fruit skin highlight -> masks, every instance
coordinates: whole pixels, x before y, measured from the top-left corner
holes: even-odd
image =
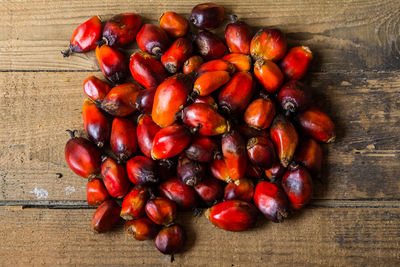
[[[275,184],[264,181],[260,181],[257,185],[255,189],[254,202],[257,207],[264,216],[268,219],[275,223],[282,222],[288,215],[288,200],[284,192],[277,186]]]

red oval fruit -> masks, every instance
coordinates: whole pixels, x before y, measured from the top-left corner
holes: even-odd
[[[75,131],[68,130],[72,138],[66,143],[65,148],[65,157],[66,161],[73,172],[82,177],[87,178],[94,178],[100,171],[101,158],[100,153],[97,148],[93,143],[86,139],[81,137],[75,137]]]
[[[84,128],[85,132],[89,139],[95,143],[99,147],[103,147],[103,145],[107,143],[110,137],[110,131],[111,127],[110,123],[106,117],[96,105],[95,103],[88,99],[85,99],[83,104],[82,113]]]
[[[141,50],[152,55],[156,56],[160,56],[168,49],[169,41],[167,34],[163,29],[155,25],[151,24],[144,24],[141,28],[136,37],[137,44]]]
[[[104,43],[112,47],[116,48],[125,46],[135,40],[136,34],[137,34],[142,23],[140,16],[134,13],[124,13],[113,16],[104,26],[102,35],[103,37]],[[102,46],[102,43],[98,44]]]
[[[302,79],[305,75],[311,63],[312,59],[312,52],[308,47],[304,46],[295,47],[291,48],[287,54],[283,59],[280,65],[282,70],[286,77],[290,80],[298,80]]]
[[[113,200],[106,200],[97,208],[94,214],[92,219],[91,224],[92,229],[100,233],[108,231],[116,225],[120,219],[120,206]]]
[[[227,200],[216,205],[208,209],[206,215],[213,224],[218,227],[225,230],[232,231],[243,231],[248,229],[254,226],[256,219],[257,213],[257,209],[251,204],[247,202],[239,200]]]
[[[276,159],[275,156],[275,151],[273,143],[269,139],[265,137],[257,136],[259,137],[254,137],[249,139],[246,147],[249,160],[252,164],[268,169],[274,165]]]
[[[114,118],[112,125],[110,144],[112,150],[118,159],[124,161],[132,157],[137,150],[137,144],[136,127],[134,123],[130,120],[125,118]]]
[[[124,80],[127,75],[128,71],[128,66],[124,56],[118,49],[114,49],[107,45],[103,45],[100,47],[96,47],[95,53],[97,60],[102,72],[107,79],[113,83],[118,83],[123,80]]]
[[[216,103],[214,98],[210,95],[206,96],[199,96],[194,99],[193,103],[202,103],[207,104],[211,107],[216,110],[218,109],[218,105]]]
[[[282,58],[286,54],[287,44],[286,39],[281,31],[277,29],[265,28],[259,30],[254,36],[251,42],[250,47],[250,52],[252,56],[255,60],[261,59],[268,60],[277,61]]]
[[[86,95],[97,104],[100,104],[107,94],[111,89],[110,85],[94,76],[89,76],[83,83],[83,89]]]
[[[140,51],[137,51],[132,54],[130,59],[129,68],[133,78],[141,85],[146,88],[156,87],[167,78],[167,74],[162,64],[158,61],[148,54]]]
[[[159,185],[159,191],[161,196],[169,199],[173,201],[177,204],[178,208],[182,210],[190,210],[194,209],[197,205],[197,201],[196,194],[193,188],[186,185],[181,182],[179,178],[172,178],[166,181],[165,181]]]
[[[110,114],[114,116],[123,117],[128,115],[136,111],[136,106],[135,104],[137,96],[140,90],[139,86],[133,83],[125,83],[112,88],[110,92],[106,96],[101,104],[101,108]]]
[[[239,133],[235,132],[231,132],[223,135],[221,142],[222,146],[222,151],[227,169],[228,169],[229,177],[233,180],[238,180],[243,177],[246,171],[247,165],[247,157],[245,143],[243,139]]]
[[[202,31],[195,36],[194,42],[197,48],[198,53],[207,61],[221,58],[226,54],[227,50],[227,49],[225,45],[219,37],[212,33],[207,31]]]
[[[249,25],[243,21],[239,21],[236,15],[230,15],[232,22],[226,26],[225,33],[225,40],[230,52],[235,53],[250,54],[250,43],[252,39],[252,31]]]
[[[276,112],[275,106],[274,102],[267,98],[266,99],[262,98],[258,98],[249,104],[244,114],[244,121],[250,126],[259,129],[267,129],[270,125],[275,116]]]
[[[192,54],[193,50],[193,46],[191,41],[187,38],[180,38],[176,40],[175,41],[161,57],[161,61],[163,65],[167,70],[170,73],[175,73],[179,70],[180,70],[184,63]]]
[[[288,200],[284,192],[278,187],[274,184],[264,181],[258,183],[255,189],[254,202],[257,207],[264,216],[268,219],[276,223],[281,222],[287,217],[288,213]]]
[[[96,42],[100,39],[101,35],[102,24],[100,19],[98,16],[94,16],[88,20],[77,27],[74,31],[72,35],[69,48],[65,51],[61,51],[64,57],[68,57],[71,52],[81,53],[96,49]]]
[[[202,64],[199,67],[196,71],[198,74],[202,74],[206,72],[223,71],[225,71],[229,73],[229,74],[233,74],[235,72],[235,68],[232,63],[229,62],[225,60],[219,59],[215,59],[210,61],[209,61]]]
[[[159,231],[159,232],[155,238],[154,243],[156,247],[160,252],[164,254],[173,255],[174,253],[178,253],[182,248],[186,238],[185,232],[181,226],[177,224],[173,224],[175,225],[169,226],[167,227]],[[173,261],[173,257],[172,256],[171,261]]]
[[[220,25],[223,20],[224,16],[224,8],[218,4],[212,3],[205,3],[203,4],[199,4],[192,8],[191,14],[189,18],[190,22],[198,28],[203,29],[215,29]]]
[[[137,219],[145,215],[145,206],[150,197],[150,194],[148,188],[140,185],[136,185],[124,198],[122,204],[120,215],[124,220],[130,220]]]
[[[203,60],[201,57],[196,55],[197,56],[193,56],[186,60],[183,65],[183,73],[188,74],[193,72],[197,70],[199,66],[203,64],[204,61]]]
[[[125,224],[125,231],[131,236],[137,240],[141,241],[153,239],[157,234],[159,230],[159,226],[147,218],[139,218],[141,219],[130,220],[132,221],[127,221]]]
[[[294,163],[290,165],[288,169],[285,173],[282,179],[282,187],[287,195],[290,202],[292,208],[296,210],[300,209],[308,203],[312,196],[313,188],[312,179],[309,173],[306,168]]]
[[[108,157],[102,162],[101,167],[101,173],[103,177],[103,181],[106,188],[110,195],[115,198],[122,198],[128,191],[130,187],[130,184],[126,174],[126,170],[124,165],[118,163],[113,159]]]
[[[229,175],[228,169],[227,167],[224,159],[219,159],[217,158],[213,160],[210,166],[210,171],[213,176],[217,179],[218,179],[227,183],[229,183],[233,181],[231,177]]]
[[[193,188],[196,190],[197,194],[206,206],[209,207],[216,204],[217,202],[223,198],[224,192],[224,188],[222,182],[213,178],[211,178],[207,176],[206,176]]]
[[[230,76],[228,72],[224,71],[210,71],[212,72],[207,72],[203,74],[199,77],[196,80],[194,84],[193,91],[196,95],[202,96],[206,96],[210,94],[218,89],[225,84],[230,80]]]
[[[296,81],[288,81],[280,90],[278,96],[278,100],[280,104],[284,111],[286,111],[286,115],[300,111],[304,110],[309,107],[310,102],[310,98],[309,93],[300,82]]]
[[[270,168],[265,170],[265,174],[267,177],[271,182],[275,182],[276,181],[282,177],[286,170],[286,168],[281,165],[279,161],[278,161]]]
[[[195,161],[204,162],[210,162],[214,159],[213,158],[220,154],[219,150],[220,150],[217,140],[211,137],[210,137],[198,135],[194,137],[192,142],[189,146],[185,151],[186,156],[191,159]]]
[[[158,131],[154,138],[153,145],[151,152],[152,159],[165,159],[173,157],[181,153],[190,143],[192,138],[190,133],[188,129],[181,125],[172,125],[162,129]]]
[[[142,156],[135,156],[128,161],[126,165],[128,177],[130,181],[134,184],[141,185],[145,184],[158,182],[158,177],[156,171],[157,166],[155,162],[149,158]]]
[[[311,138],[310,138],[301,142],[299,148],[296,152],[295,157],[295,162],[300,163],[307,168],[310,172],[312,174],[316,177],[320,175],[322,164],[322,150],[321,146],[318,142]]]
[[[248,55],[236,53],[232,53],[224,56],[222,59],[231,63],[234,67],[236,71],[251,71],[252,64],[252,60],[250,56]]]
[[[254,185],[253,183],[250,179],[242,178],[234,182],[230,183],[229,183],[225,186],[224,193],[224,199],[227,200],[233,200],[235,199],[250,202],[252,201],[254,193]]]
[[[138,111],[144,114],[151,114],[152,110],[153,102],[154,104],[154,99],[157,87],[151,87],[140,91],[136,99],[136,104]]]
[[[151,150],[153,146],[153,141],[156,134],[161,128],[155,123],[153,121],[150,115],[144,115],[140,117],[139,117],[138,121],[137,130],[138,145],[143,154],[149,158],[151,158]]]
[[[185,18],[174,12],[166,12],[161,15],[160,19],[160,27],[168,33],[171,37],[176,38],[182,37],[185,36],[189,29],[189,23]]]
[[[110,197],[106,189],[102,180],[98,178],[97,178],[90,180],[87,185],[87,202],[89,206],[98,206],[106,200],[110,198]]]
[[[155,223],[161,225],[168,225],[172,223],[175,219],[176,215],[176,204],[172,201],[166,198],[161,197],[157,197],[154,199],[152,199],[148,201],[145,207],[145,209],[146,213],[150,220],[151,220]]]
[[[278,91],[280,88],[282,84],[284,78],[282,73],[278,66],[273,62],[269,60],[264,60],[260,59],[262,60],[257,60],[254,65],[254,74],[258,81],[263,85],[264,89],[270,93],[274,93]]]
[[[194,186],[200,182],[204,176],[205,174],[205,166],[203,165],[199,162],[189,159],[185,154],[181,154],[178,161],[177,170],[177,175],[180,180],[186,185],[190,186]]]

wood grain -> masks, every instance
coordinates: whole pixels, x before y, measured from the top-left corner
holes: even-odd
[[[398,70],[400,65],[400,2],[396,0],[368,1],[347,0],[327,1],[305,0],[298,1],[288,0],[276,2],[271,0],[244,2],[230,0],[217,2],[225,6],[227,14],[234,13],[254,27],[274,26],[283,30],[287,35],[290,45],[309,45],[314,52],[316,60],[313,66],[313,71],[365,71],[370,70],[389,71]],[[39,0],[29,1],[8,1],[0,6],[0,71],[21,70],[48,70],[55,71],[98,70],[93,53],[76,55],[66,59],[62,58],[60,51],[66,48],[72,32],[78,25],[93,15],[101,15],[104,19],[121,12],[134,11],[143,16],[145,22],[157,23],[157,19],[163,12],[173,10],[187,16],[198,1],[163,1],[159,0],[129,1],[119,1],[117,6],[114,1],[108,0],[92,2],[87,0],[65,1],[43,1]],[[223,31],[224,27],[220,27],[219,34]]]
[[[14,201],[19,200],[85,200],[86,180],[77,176],[70,171],[64,159],[64,144],[69,139],[65,129],[76,129],[83,130],[81,115],[81,108],[84,97],[81,83],[89,75],[96,74],[100,77],[100,73],[82,72],[52,73],[33,72],[29,73],[0,73],[0,112],[4,118],[0,122],[0,200]],[[313,73],[309,79],[317,104],[330,114],[337,125],[338,139],[336,143],[324,146],[324,162],[323,185],[317,183],[314,198],[319,199],[400,199],[399,163],[400,153],[400,80],[398,72],[387,74],[367,72],[363,73]],[[56,173],[63,173],[63,178],[57,178]]]
[[[399,234],[400,224],[400,210],[391,208],[377,209],[338,208],[334,210],[327,208],[308,209],[281,224],[273,224],[260,217],[256,228],[250,231],[239,233],[228,232],[215,228],[204,216],[194,217],[186,212],[177,220],[185,226],[188,236],[184,252],[176,255],[174,264],[170,264],[169,257],[159,253],[151,241],[139,242],[126,235],[121,226],[113,232],[104,234],[96,234],[91,231],[89,226],[93,210],[68,210],[24,209],[0,207],[0,215],[3,219],[0,231],[0,255],[3,266],[30,265],[37,265],[122,266],[128,265],[157,266],[239,266],[264,266],[268,265],[291,266],[295,265],[306,266],[398,266],[400,262],[400,238]]]

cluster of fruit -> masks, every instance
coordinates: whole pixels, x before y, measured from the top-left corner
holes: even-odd
[[[280,29],[262,28],[253,36],[250,26],[231,15],[232,22],[225,27],[225,42],[209,30],[217,28],[224,19],[224,8],[215,3],[195,5],[188,20],[174,12],[165,12],[160,19],[160,26],[141,23],[141,19],[136,13],[117,14],[103,25],[98,17],[93,17],[74,30],[69,49],[63,55],[94,50],[103,74],[114,86],[93,76],[84,81],[83,89],[88,97],[83,104],[84,129],[88,139],[74,136],[74,131],[70,131],[72,137],[65,146],[66,161],[75,173],[90,180],[87,185],[87,200],[89,205],[98,206],[90,225],[98,232],[108,231],[122,218],[126,220],[126,231],[138,240],[154,239],[155,245],[163,254],[177,253],[183,246],[185,235],[183,227],[175,223],[177,210],[192,210],[201,207],[210,207],[205,214],[216,227],[231,231],[243,231],[254,225],[258,211],[274,222],[281,222],[291,210],[298,210],[308,203],[312,195],[313,183],[311,176],[317,177],[321,169],[322,152],[320,143],[329,143],[335,139],[334,124],[326,114],[312,105],[308,89],[300,81],[305,75],[312,59],[312,53],[308,47],[293,47],[288,52],[286,40]],[[136,40],[141,51],[132,53],[129,64],[120,49]],[[124,83],[129,71],[136,83]],[[122,199],[121,207],[115,199]]]

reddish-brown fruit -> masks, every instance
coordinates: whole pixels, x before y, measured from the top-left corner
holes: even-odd
[[[252,75],[248,72],[238,72],[233,75],[231,79],[220,91],[218,97],[218,101],[219,107],[228,114],[236,114],[245,110],[250,101],[252,96],[254,92],[254,83]]]
[[[101,47],[97,46],[95,52],[97,60],[102,72],[107,79],[113,83],[118,83],[126,78],[128,71],[128,65],[123,54],[116,49],[114,49],[107,45],[102,45]]]
[[[229,183],[225,186],[224,193],[224,199],[227,200],[233,200],[235,199],[250,202],[252,201],[254,193],[254,185],[253,183],[250,179],[242,178],[234,182],[230,183]]]
[[[144,87],[147,88],[157,87],[167,76],[167,74],[162,64],[158,61],[148,54],[140,51],[132,53],[130,60],[129,68],[132,75],[136,82],[137,82]]]
[[[301,131],[317,140],[322,142],[329,143],[334,142],[336,137],[335,128],[334,124],[331,119],[327,114],[315,107],[312,107],[305,111],[304,111],[296,116],[296,120],[299,127]]]
[[[249,160],[253,164],[262,167],[266,169],[272,167],[275,161],[275,151],[273,143],[269,140],[269,138],[258,136],[259,137],[254,137],[249,139],[246,146]]]
[[[191,141],[191,135],[188,129],[181,125],[172,125],[162,129],[158,131],[154,138],[153,145],[151,152],[152,159],[165,159],[173,157],[180,154],[183,150],[184,151]]]
[[[97,178],[90,180],[87,185],[87,202],[89,206],[98,206],[106,200],[110,198],[110,197],[106,189],[102,180],[98,178]]]
[[[303,78],[307,72],[312,60],[312,52],[308,47],[304,46],[300,46],[298,47],[294,47],[290,49],[286,56],[282,60],[280,65],[282,70],[286,77],[290,80],[299,80]]]
[[[171,261],[173,261],[173,254],[178,253],[182,248],[186,239],[186,235],[184,230],[180,225],[176,224],[174,224],[174,225],[166,227],[159,231],[157,235],[154,240],[155,247],[162,253],[165,254],[172,255],[171,257]]]
[[[203,64],[204,60],[199,56],[192,56],[184,62],[183,67],[183,73],[187,74],[191,73],[195,71],[199,68],[199,66]]]
[[[239,21],[236,15],[230,15],[232,22],[228,24],[225,30],[225,40],[230,52],[233,53],[250,54],[250,43],[252,39],[252,31],[249,25],[243,21]]]
[[[304,110],[309,107],[310,102],[310,98],[309,93],[300,82],[296,81],[290,81],[286,83],[280,90],[278,96],[278,100],[284,111],[286,111],[286,115],[300,111]]]
[[[159,230],[159,226],[147,218],[139,218],[141,219],[130,220],[132,221],[127,221],[125,224],[125,230],[127,234],[140,241],[149,240],[153,239],[157,234]]]
[[[66,51],[62,51],[63,57],[68,57],[71,52],[81,53],[96,49],[96,42],[100,39],[101,35],[102,24],[100,19],[98,16],[94,16],[88,20],[77,27],[74,31],[71,38],[69,47]]]
[[[246,171],[247,165],[247,159],[246,146],[245,142],[242,137],[238,132],[234,131],[223,135],[221,142],[222,146],[222,151],[227,169],[228,169],[229,177],[233,180],[238,180],[243,177]]]
[[[189,159],[185,154],[181,154],[181,155],[178,161],[177,170],[177,175],[183,183],[189,186],[195,186],[201,181],[205,174],[205,169],[204,165],[199,162]]]
[[[247,177],[258,179],[262,179],[264,175],[264,169],[262,167],[256,166],[252,164],[249,163],[247,166],[246,172],[245,175]]]
[[[267,129],[270,125],[274,118],[276,113],[276,111],[274,102],[267,98],[266,99],[262,98],[258,98],[249,104],[244,114],[244,121],[251,127],[259,129]]]
[[[117,224],[120,219],[120,206],[113,200],[106,200],[98,207],[94,214],[92,219],[91,224],[92,229],[99,233],[104,232],[105,232],[111,229]]]
[[[156,161],[157,165],[157,172],[160,176],[160,180],[164,181],[176,176],[177,163],[178,159],[177,157],[172,157],[174,158],[164,159]]]
[[[268,179],[272,182],[273,182],[281,178],[285,172],[286,171],[285,167],[282,166],[279,162],[280,161],[276,161],[276,163],[270,168],[265,170],[265,174]]]
[[[151,87],[140,91],[136,99],[136,104],[137,108],[141,113],[146,114],[151,114],[152,110],[153,102],[154,104],[154,99],[157,87]]]
[[[140,87],[133,83],[125,83],[112,88],[110,92],[106,96],[101,104],[101,108],[110,114],[114,116],[123,117],[128,115],[136,111],[136,106],[135,104],[138,93],[139,95]]]
[[[108,192],[112,197],[117,198],[122,198],[128,191],[130,187],[129,181],[127,177],[125,166],[108,157],[102,162],[101,167],[101,172],[103,179],[104,184]]]
[[[101,158],[100,153],[97,147],[93,143],[86,139],[81,137],[75,137],[75,131],[68,130],[72,138],[66,143],[65,148],[65,157],[66,161],[73,172],[82,177],[87,178],[95,178],[96,174],[100,172]]]
[[[182,183],[179,178],[172,178],[166,181],[165,181],[159,185],[159,191],[161,196],[169,199],[173,201],[177,204],[178,208],[182,210],[190,210],[194,209],[197,205],[197,199],[196,194],[193,188]]]
[[[215,59],[210,61],[209,61],[202,64],[196,71],[199,75],[204,73],[207,72],[221,71],[225,71],[231,74],[232,74],[235,72],[235,68],[232,63],[228,62],[228,61],[220,59]]]
[[[113,16],[105,25],[102,34],[104,40],[98,45],[102,45],[104,43],[112,47],[117,48],[122,47],[134,41],[142,23],[140,16],[134,13],[124,13]]]
[[[107,83],[101,80],[94,76],[89,76],[83,83],[83,89],[86,95],[92,100],[98,104],[100,104],[107,94],[111,89],[111,86]]]
[[[225,118],[220,115],[219,113],[207,104],[201,103],[194,103],[183,109],[182,114],[182,119],[183,123],[189,126],[197,129],[199,134],[206,136],[210,136],[219,135],[224,133],[229,130],[228,123]]]
[[[308,203],[312,196],[313,188],[312,179],[309,173],[305,167],[300,166],[296,163],[292,163],[287,170],[284,175],[282,179],[282,187],[289,199],[291,207],[296,210],[300,209]]]
[[[163,128],[172,124],[176,121],[175,115],[186,105],[189,94],[191,92],[193,83],[190,75],[182,74],[177,74],[173,76],[168,78],[158,86],[155,94],[152,111],[152,117],[153,121]]]
[[[194,187],[198,195],[206,206],[209,207],[216,204],[220,200],[222,199],[224,194],[224,190],[223,183],[220,181],[210,177],[206,176]]]
[[[128,161],[126,165],[128,177],[130,181],[134,184],[141,185],[145,184],[158,182],[158,179],[156,171],[157,166],[155,162],[149,158],[142,156],[135,156]]]
[[[146,213],[150,220],[151,220],[155,223],[161,225],[169,225],[175,220],[177,211],[176,204],[172,201],[166,198],[161,197],[157,197],[154,199],[150,199],[147,203],[145,207],[145,209]]]
[[[251,42],[250,47],[250,52],[252,57],[256,60],[261,59],[268,60],[277,61],[284,57],[286,53],[287,48],[287,44],[286,39],[282,32],[277,29],[265,28],[259,30],[254,36]]]
[[[262,60],[257,60],[254,65],[254,72],[255,76],[259,82],[263,85],[264,89],[270,93],[274,93],[278,91],[282,84],[284,78],[282,73],[278,66],[273,62],[269,60],[264,60],[260,59]]]
[[[141,28],[136,37],[137,44],[142,51],[150,54],[156,56],[160,56],[167,50],[169,45],[169,41],[167,33],[161,28],[155,25],[151,24],[144,24]]]
[[[161,128],[155,123],[153,121],[150,115],[144,115],[140,117],[139,117],[138,121],[137,130],[137,135],[138,143],[139,147],[143,154],[149,158],[151,158],[151,150],[153,146],[153,141],[156,134]]]
[[[223,20],[224,16],[224,8],[218,4],[212,3],[206,3],[197,5],[192,9],[191,14],[189,18],[190,22],[198,28],[203,29],[215,29],[220,25]]]
[[[295,156],[295,162],[299,163],[306,167],[310,172],[312,174],[316,176],[316,177],[320,175],[322,163],[322,150],[321,146],[318,142],[311,138],[310,138],[301,142],[299,148],[296,153]]]
[[[160,27],[165,31],[173,38],[177,38],[185,36],[189,29],[189,23],[187,19],[178,14],[174,12],[166,12],[161,15],[161,16],[159,20],[160,24]]]
[[[223,42],[219,37],[212,33],[207,31],[202,31],[195,36],[194,42],[197,48],[198,53],[207,61],[221,58],[226,54],[227,50],[226,46]]]
[[[280,161],[283,167],[287,167],[292,160],[296,149],[298,144],[298,135],[295,128],[292,123],[288,120],[281,114],[276,116],[270,129],[270,136],[275,146]]]
[[[214,98],[210,95],[206,96],[199,96],[194,99],[193,103],[203,103],[207,104],[211,107],[216,110],[218,109],[218,107],[217,103],[216,103]]]
[[[124,161],[132,157],[137,150],[137,144],[136,127],[134,123],[130,120],[125,118],[114,118],[112,125],[110,144],[112,150],[118,159]]]
[[[216,139],[214,138],[200,135],[196,135],[193,139],[192,143],[190,145],[185,151],[186,156],[191,159],[195,161],[204,162],[210,162],[216,157],[219,155],[221,156],[219,150],[219,145]]]
[[[229,175],[228,169],[227,167],[224,159],[219,159],[217,158],[213,160],[210,166],[210,171],[213,176],[218,179],[225,182],[229,183],[233,181],[231,177]]]
[[[263,213],[266,218],[276,223],[281,222],[287,217],[288,213],[288,200],[284,192],[279,187],[274,184],[264,181],[260,181],[257,185],[255,189],[254,199],[254,203],[261,213]]]
[[[182,37],[174,41],[174,42],[168,49],[165,53],[165,54],[161,56],[161,61],[163,65],[167,70],[170,73],[176,73],[183,65],[186,60],[192,55],[193,49],[192,41],[187,38]]]
[[[248,55],[236,53],[231,53],[233,54],[228,54],[223,57],[222,59],[229,62],[234,66],[236,71],[249,71],[251,70],[252,62],[251,57]]]
[[[122,204],[120,215],[124,220],[131,220],[139,218],[145,215],[145,206],[150,197],[150,194],[148,188],[140,185],[136,185],[124,198]]]
[[[230,231],[243,231],[248,229],[254,226],[256,220],[257,214],[257,210],[253,204],[244,201],[238,200],[227,200],[216,205],[212,207],[207,210],[206,215],[211,222],[216,226],[222,229]]]
[[[210,71],[212,72],[207,72],[203,74],[195,80],[193,91],[196,95],[205,96],[210,94],[225,84],[230,80],[230,76],[228,72],[226,71]]]
[[[95,143],[99,147],[103,147],[103,145],[107,143],[110,137],[110,132],[111,126],[109,121],[106,117],[96,105],[94,102],[88,99],[85,99],[83,104],[82,113],[84,128],[85,132],[89,139]]]
[[[269,136],[268,131],[262,130],[256,129],[258,128],[250,127],[249,125],[245,124],[241,124],[235,127],[237,128],[234,129],[238,130],[239,133],[247,139],[254,137],[260,136],[268,138]]]

